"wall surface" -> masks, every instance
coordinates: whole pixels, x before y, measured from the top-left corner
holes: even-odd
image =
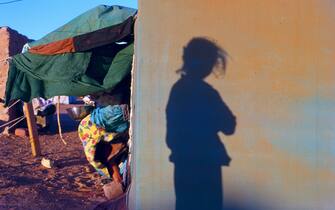
[[[304,209],[335,209],[335,203],[335,34],[335,3],[331,0],[210,0],[206,1],[194,0],[165,1],[149,0],[140,0],[136,42],[136,69],[134,81],[134,155],[135,165],[133,169],[134,180],[129,201],[132,210],[166,210],[187,208],[200,209]],[[212,65],[217,58],[228,62],[224,73],[210,75],[204,79],[207,70],[212,68],[218,73],[221,65]],[[211,208],[202,207],[206,201]],[[204,73],[201,77],[195,71]],[[181,69],[183,73],[175,72]]]
[[[22,46],[30,40],[27,37],[8,27],[0,27],[0,98],[4,99],[6,83],[8,74],[9,66],[9,62],[7,61],[8,57],[13,56],[21,52]],[[1,113],[5,110],[4,109],[2,105],[0,105],[0,121],[8,121],[11,117],[11,119],[15,118],[16,114],[14,109],[11,109],[11,110],[8,116],[8,114]]]

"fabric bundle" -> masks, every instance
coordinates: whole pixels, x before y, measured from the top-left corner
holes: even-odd
[[[91,114],[90,120],[99,127],[103,128],[108,132],[120,133],[125,131],[128,127],[129,125],[128,121],[129,115],[128,106],[126,105],[110,105],[108,106],[94,109]]]

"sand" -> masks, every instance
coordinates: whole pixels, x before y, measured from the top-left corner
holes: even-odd
[[[63,136],[69,145],[64,145],[59,138],[57,131],[57,125],[53,121],[51,132],[39,136],[42,152],[42,156],[36,158],[32,158],[30,144],[28,138],[23,138],[12,136],[0,136],[0,209],[30,209],[34,210],[45,209],[51,210],[56,209],[82,209],[92,209],[98,204],[106,200],[103,194],[102,186],[100,182],[99,176],[88,163],[85,157],[81,143],[77,135],[77,122],[72,121],[63,113],[62,118]],[[50,169],[46,168],[40,164],[43,157],[55,161],[56,166]]]

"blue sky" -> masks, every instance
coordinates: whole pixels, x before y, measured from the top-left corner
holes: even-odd
[[[137,0],[23,0],[8,4],[1,4],[12,0],[0,0],[0,22],[0,26],[7,26],[18,31],[20,33],[27,36],[32,39],[38,39],[69,21],[84,12],[98,5],[104,4],[105,5],[118,5],[137,8]]]

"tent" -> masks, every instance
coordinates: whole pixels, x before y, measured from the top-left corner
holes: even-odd
[[[28,51],[17,55],[12,58],[9,69],[8,78],[6,86],[5,101],[7,106],[12,100],[19,99],[25,102],[29,102],[34,98],[38,97],[49,98],[54,96],[63,95],[79,96],[112,89],[128,75],[131,70],[133,51],[133,42],[134,38],[133,33],[134,20],[137,10],[119,6],[109,6],[101,5],[90,10],[77,17],[63,26],[48,34],[39,40],[28,43]]]

